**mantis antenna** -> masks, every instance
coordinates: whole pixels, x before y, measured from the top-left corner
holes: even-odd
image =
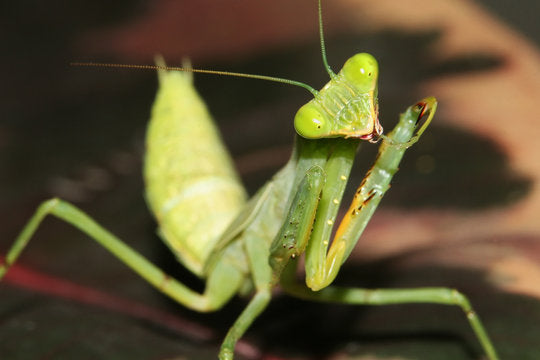
[[[138,65],[126,64],[106,63],[84,62],[73,62],[69,64],[73,66],[100,67],[117,68],[122,68],[152,70],[160,70],[177,71],[221,75],[264,80],[288,84],[298,86],[306,89],[315,97],[319,92],[307,84],[301,82],[283,78],[260,75],[222,71],[201,69],[195,69],[182,67],[178,67],[159,65]]]
[[[71,66],[97,67],[118,68],[140,69],[149,70],[162,70],[209,74],[246,78],[263,80],[277,82],[301,87],[309,91],[313,96],[317,96],[318,91],[309,85],[298,81],[283,78],[261,75],[212,70],[202,69],[196,69],[184,67],[177,67],[161,65],[137,65],[129,64],[107,63],[85,62],[71,62]],[[336,75],[332,70],[327,61],[323,27],[322,10],[321,0],[318,0],[318,15],[320,43],[323,64],[331,79],[335,79]]]
[[[318,12],[319,28],[320,42],[322,58],[325,69],[329,75],[331,79],[335,79],[336,75],[332,70],[328,63],[326,53],[326,52],[323,27],[322,10],[321,0],[318,0]]]

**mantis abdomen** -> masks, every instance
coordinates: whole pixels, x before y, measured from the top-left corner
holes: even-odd
[[[191,74],[161,71],[159,75],[160,87],[153,109],[147,133],[145,165],[144,171],[147,200],[158,222],[160,234],[182,263],[196,274],[203,275],[203,266],[215,243],[246,201],[246,194],[206,107],[193,87]]]

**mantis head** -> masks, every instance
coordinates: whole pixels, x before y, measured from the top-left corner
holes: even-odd
[[[382,128],[378,119],[378,87],[377,83],[378,75],[378,63],[372,55],[365,53],[359,53],[348,59],[341,70],[337,75],[333,74],[331,79],[312,100],[300,108],[295,117],[295,128],[298,134],[305,138],[312,139],[335,137],[356,138],[370,140],[382,134]]]

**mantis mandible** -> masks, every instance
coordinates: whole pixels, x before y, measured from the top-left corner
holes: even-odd
[[[436,98],[428,97],[405,110],[395,128],[385,136],[378,118],[378,64],[374,57],[366,53],[357,54],[350,58],[339,73],[334,73],[327,62],[323,37],[321,4],[319,0],[319,26],[323,62],[331,80],[319,91],[299,82],[264,76],[157,66],[139,66],[159,70],[160,88],[153,107],[147,134],[147,150],[144,169],[147,201],[158,222],[160,235],[182,264],[207,283],[204,292],[199,294],[167,275],[72,204],[56,198],[43,202],[10,248],[0,269],[0,279],[16,260],[46,215],[53,215],[69,223],[94,239],[160,291],[188,308],[203,312],[219,310],[236,294],[251,295],[248,304],[227,333],[218,356],[221,360],[233,359],[235,344],[270,301],[272,288],[279,285],[285,293],[309,300],[364,305],[415,303],[434,303],[461,307],[487,357],[492,360],[499,358],[479,318],[464,295],[451,288],[381,289],[374,290],[339,287],[332,284],[342,265],[349,256],[387,189],[407,148],[416,142],[432,120],[437,106]],[[293,152],[288,163],[248,201],[230,160],[204,104],[193,88],[190,74],[185,72],[203,72],[257,78],[303,86],[315,97],[299,109],[294,120],[296,134]],[[374,142],[382,139],[376,160],[359,187],[333,238],[332,233],[343,194],[359,144],[363,140]],[[305,254],[305,285],[296,281],[297,257]],[[197,142],[182,141],[187,137],[197,138]],[[111,64],[85,64],[103,66],[122,66]]]

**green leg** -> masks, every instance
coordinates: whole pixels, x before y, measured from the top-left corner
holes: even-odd
[[[329,242],[334,216],[330,215],[333,199],[341,198],[340,180],[345,180],[349,174],[342,169],[349,169],[346,163],[348,149],[344,146],[342,156],[332,156],[324,168],[327,178],[318,207],[311,237],[306,249],[306,285],[314,291],[294,282],[295,268],[293,262],[286,266],[281,277],[281,283],[284,290],[297,297],[319,301],[367,305],[376,305],[414,303],[432,303],[459,306],[464,311],[471,326],[489,359],[494,360],[498,359],[496,352],[480,320],[472,308],[467,298],[456,290],[445,288],[430,288],[383,290],[371,290],[328,286],[334,279],[344,261],[349,255],[387,189],[393,176],[399,168],[399,164],[406,149],[415,142],[429,124],[434,114],[437,104],[435,98],[427,98],[410,107],[400,116],[400,121],[393,131],[386,136],[379,149],[378,157],[359,188],[350,207],[337,230],[333,241]],[[302,206],[296,206],[289,215],[290,220],[305,211]],[[417,130],[420,118],[429,113],[428,117],[424,124]],[[294,234],[299,240],[308,234],[298,231]],[[316,196],[311,192],[303,195],[303,202],[308,203],[306,196]],[[334,155],[342,153],[334,150]]]
[[[320,198],[319,196],[323,188],[325,181],[325,174],[323,169],[318,166],[312,166],[307,172],[299,185],[291,205],[285,221],[270,247],[269,258],[270,267],[272,267],[273,283],[277,284],[279,281],[280,274],[291,258],[295,258],[303,253],[308,243]]]
[[[235,345],[255,319],[259,316],[266,307],[271,298],[270,290],[268,289],[258,291],[250,301],[248,305],[237,319],[233,325],[229,330],[222,344],[219,355],[219,360],[229,360],[233,359]]]
[[[204,295],[197,293],[169,276],[101,226],[83,212],[74,206],[64,201],[55,198],[41,203],[34,215],[23,229],[6,255],[4,264],[0,268],[0,280],[17,259],[45,217],[50,214],[55,216],[69,223],[88,235],[102,245],[123,262],[160,291],[187,307],[199,311],[211,311],[219,308],[234,295],[244,280],[244,276],[240,271],[224,262],[216,263],[216,270],[209,275]]]
[[[435,112],[437,105],[435,98],[426,98],[406,110],[400,117],[400,121],[395,127],[384,139],[379,147],[378,155],[375,162],[360,185],[349,208],[345,214],[335,234],[333,241],[329,241],[335,219],[334,199],[340,199],[342,190],[336,191],[336,195],[331,195],[331,190],[338,188],[349,175],[342,170],[348,167],[345,160],[349,155],[346,148],[341,157],[333,157],[325,168],[327,176],[327,183],[322,193],[320,209],[317,209],[317,215],[310,241],[306,249],[306,283],[308,287],[316,291],[324,288],[332,283],[339,271],[342,264],[352,251],[384,195],[389,188],[393,175],[398,171],[400,162],[408,146],[416,142],[430,122]],[[420,126],[420,119],[427,115],[426,121]]]
[[[285,292],[296,297],[314,301],[361,305],[381,305],[415,303],[427,303],[458,306],[463,310],[469,323],[489,360],[497,360],[498,356],[494,347],[479,317],[472,307],[467,297],[455,289],[439,287],[404,289],[375,289],[349,288],[334,286],[330,286],[320,291],[316,292],[310,290],[302,284],[295,282],[295,266],[288,266],[284,272],[282,279],[281,286]]]
[[[268,261],[269,257],[269,248],[264,238],[261,238],[257,226],[246,229],[243,239],[254,284],[256,288],[256,293],[247,306],[229,330],[222,344],[219,356],[219,360],[229,360],[233,359],[234,349],[237,342],[253,322],[262,312],[266,307],[271,299],[271,287],[272,271]],[[254,220],[255,226],[258,221],[264,221],[264,216]]]
[[[266,307],[271,297],[271,288],[276,284],[283,269],[290,260],[303,253],[308,241],[319,200],[319,195],[325,183],[325,176],[324,171],[321,167],[316,165],[309,168],[300,183],[290,207],[289,213],[273,243],[268,247],[266,240],[261,238],[260,229],[264,228],[265,216],[257,216],[245,231],[243,239],[251,272],[256,289],[255,295],[251,300],[248,305],[230,329],[222,345],[219,357],[222,360],[228,360],[232,359],[235,345],[238,340]],[[264,210],[260,210],[261,214],[268,213]]]

